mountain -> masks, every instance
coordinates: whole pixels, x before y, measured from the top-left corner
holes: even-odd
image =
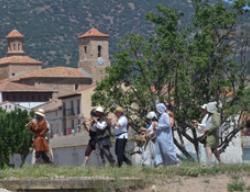
[[[187,23],[192,14],[192,9],[191,0],[0,0],[0,57],[6,55],[6,36],[8,32],[15,28],[24,34],[25,38],[25,50],[27,54],[43,62],[45,66],[56,66],[60,65],[69,66],[77,66],[78,56],[78,41],[77,36],[92,27],[96,27],[101,31],[110,34],[110,48],[111,56],[117,49],[117,43],[121,37],[128,33],[135,32],[146,35],[150,35],[152,31],[151,25],[145,20],[145,14],[150,11],[154,11],[157,4],[167,5],[175,8],[184,13],[183,23]]]

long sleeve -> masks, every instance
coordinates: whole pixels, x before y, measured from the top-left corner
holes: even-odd
[[[159,130],[166,129],[170,127],[169,115],[167,113],[163,113],[160,117],[157,128]]]
[[[100,121],[98,121],[96,125],[96,128],[102,130],[104,130],[107,126],[107,122],[105,121],[98,122]]]

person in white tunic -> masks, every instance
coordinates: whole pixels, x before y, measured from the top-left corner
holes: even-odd
[[[128,120],[126,116],[124,114],[124,109],[120,107],[117,107],[115,111],[115,115],[116,115],[118,119],[115,125],[115,135],[116,139],[115,148],[115,153],[117,157],[118,165],[120,168],[123,164],[123,162],[124,162],[129,165],[131,165],[132,164],[130,160],[126,157],[125,152],[125,150],[128,138]]]

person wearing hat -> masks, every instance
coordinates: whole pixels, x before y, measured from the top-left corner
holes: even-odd
[[[142,162],[141,162],[143,166],[152,166],[154,165],[155,151],[154,147],[155,137],[155,129],[157,125],[157,114],[153,111],[152,111],[147,114],[146,119],[148,127],[144,129],[144,127],[141,131],[143,132],[141,134],[145,137],[145,141],[146,141],[142,148]]]
[[[87,146],[85,152],[84,164],[82,165],[86,166],[89,160],[89,158],[93,150],[94,151],[96,148],[96,129],[95,122],[94,118],[96,117],[95,109],[92,109],[90,113],[90,118],[87,123],[85,120],[83,123],[82,123],[85,129],[89,134],[89,138],[90,138]]]
[[[157,167],[161,165],[175,165],[179,163],[176,153],[175,145],[174,145],[172,129],[170,126],[169,114],[167,112],[167,108],[164,103],[157,103],[156,105],[156,109],[159,116],[158,122],[156,127],[154,128],[156,132],[155,151],[155,166]]]
[[[125,150],[128,138],[128,120],[126,116],[124,114],[124,110],[123,108],[118,106],[115,110],[115,114],[117,117],[118,118],[117,121],[114,126],[115,126],[115,135],[116,139],[115,146],[115,153],[117,157],[118,165],[120,168],[123,164],[123,162],[124,162],[129,165],[131,165],[132,164],[130,160],[125,156]]]
[[[218,130],[220,126],[221,121],[220,118],[220,113],[218,113],[217,104],[217,102],[211,102],[207,104],[208,119],[207,117],[206,125],[204,131],[207,135],[206,144],[205,143],[208,159],[208,163],[211,163],[212,157],[213,152],[215,156],[219,163],[220,161],[221,163],[219,151],[217,149],[219,143]]]
[[[38,109],[35,113],[35,119],[34,119],[26,125],[31,131],[35,136],[34,137],[33,141],[33,145],[35,152],[35,163],[40,163],[42,159],[44,163],[52,163],[49,157],[48,156],[49,148],[48,141],[46,138],[46,134],[47,134],[49,130],[48,123],[45,118],[45,113],[43,109]]]
[[[111,165],[113,165],[116,163],[110,150],[111,146],[110,135],[110,127],[105,116],[104,112],[104,108],[100,106],[98,106],[95,111],[96,117],[95,121],[96,133],[96,141],[98,146],[100,150],[100,154],[102,161],[102,162],[105,166],[105,156]]]

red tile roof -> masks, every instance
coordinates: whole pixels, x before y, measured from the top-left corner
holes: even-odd
[[[81,38],[94,37],[109,37],[109,35],[101,32],[99,31],[95,28],[92,28],[78,37],[81,39]]]
[[[91,78],[91,75],[83,70],[83,69],[67,67],[50,67],[52,68],[47,68],[35,70],[28,72],[18,77],[20,79],[39,78]]]
[[[3,64],[29,64],[40,65],[43,63],[39,61],[32,58],[28,56],[20,55],[11,55],[9,56],[8,56],[0,58],[0,65]]]
[[[24,37],[23,34],[22,34],[18,31],[15,29],[13,30],[12,31],[8,33],[7,38],[23,38]]]
[[[55,92],[55,91],[47,89],[36,88],[36,87],[29,85],[18,83],[12,82],[8,80],[4,80],[0,81],[0,92]]]

